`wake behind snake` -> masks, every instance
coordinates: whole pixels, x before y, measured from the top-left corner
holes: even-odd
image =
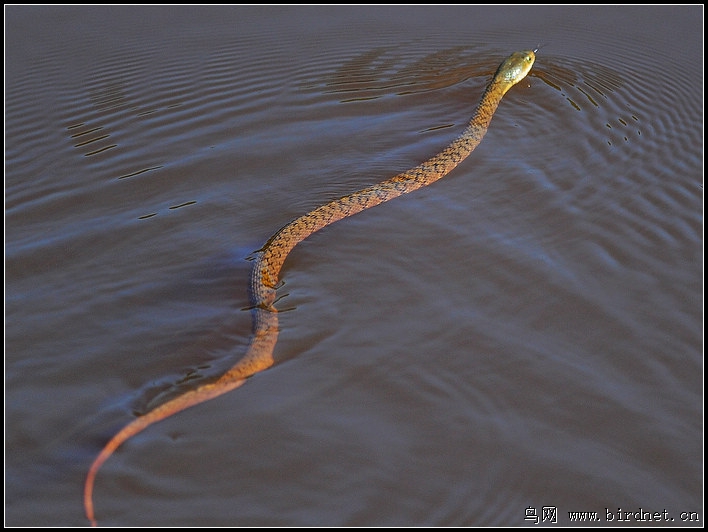
[[[278,312],[274,306],[281,267],[292,249],[300,242],[317,231],[337,221],[433,183],[449,173],[479,145],[504,94],[530,72],[535,60],[535,50],[514,53],[502,62],[485,91],[472,118],[463,133],[442,151],[416,167],[370,187],[332,201],[296,219],[275,233],[256,254],[249,285],[252,310],[252,335],[246,354],[231,368],[219,378],[188,391],[164,403],[129,423],[111,438],[94,460],[87,474],[84,490],[84,504],[86,516],[92,525],[96,526],[93,502],[93,490],[97,471],[122,443],[151,425],[190,407],[202,403],[239,387],[249,377],[274,365],[273,353],[278,334]]]

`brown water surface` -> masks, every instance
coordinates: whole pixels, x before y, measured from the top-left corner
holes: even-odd
[[[89,463],[115,430],[165,397],[225,370],[242,354],[248,341],[247,256],[287,221],[331,199],[383,180],[433,155],[461,132],[494,69],[509,53],[542,45],[531,75],[506,95],[480,148],[447,178],[427,188],[330,227],[298,246],[284,267],[277,366],[251,379],[243,388],[153,426],[123,446],[99,473],[94,500],[100,525],[180,525],[523,525],[529,508],[556,507],[558,523],[572,524],[571,512],[598,512],[599,525],[623,511],[664,512],[677,524],[702,524],[703,92],[702,7],[589,8],[471,7],[384,8],[46,7],[6,7],[5,242],[6,525],[85,525],[80,491]]]

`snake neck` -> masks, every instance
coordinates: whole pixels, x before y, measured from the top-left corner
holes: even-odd
[[[487,131],[494,115],[504,95],[510,87],[507,83],[495,78],[486,88],[473,115],[461,137],[470,136],[477,138],[480,142]]]

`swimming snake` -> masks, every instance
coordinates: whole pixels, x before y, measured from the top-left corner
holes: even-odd
[[[528,74],[534,63],[536,50],[514,53],[502,62],[486,89],[471,120],[462,134],[439,153],[416,167],[370,187],[329,202],[294,220],[275,233],[255,255],[249,286],[252,321],[252,336],[245,355],[232,367],[218,379],[198,386],[160,405],[130,422],[112,437],[94,460],[85,478],[84,497],[85,514],[92,525],[96,526],[93,502],[93,489],[98,470],[120,445],[149,426],[181,411],[226,393],[242,385],[247,378],[274,365],[273,353],[278,334],[278,311],[274,306],[281,267],[292,249],[300,242],[319,230],[337,221],[431,184],[446,175],[475,150],[483,138],[502,98],[508,90]]]

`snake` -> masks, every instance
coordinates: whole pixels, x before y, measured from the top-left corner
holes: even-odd
[[[372,186],[331,201],[303,215],[281,228],[254,255],[249,287],[249,297],[252,320],[250,341],[245,354],[234,365],[218,378],[195,387],[161,404],[129,422],[108,441],[93,461],[86,475],[84,486],[84,508],[86,516],[93,527],[97,525],[93,501],[93,494],[96,477],[100,468],[119,446],[148,427],[193,406],[200,404],[238,388],[250,377],[272,366],[275,362],[273,355],[278,336],[278,312],[275,306],[282,267],[287,257],[296,245],[314,233],[331,224],[431,184],[448,174],[477,148],[487,131],[496,110],[506,92],[529,73],[535,61],[537,49],[516,52],[507,57],[500,65],[486,87],[473,115],[464,131],[440,152],[417,166]]]

